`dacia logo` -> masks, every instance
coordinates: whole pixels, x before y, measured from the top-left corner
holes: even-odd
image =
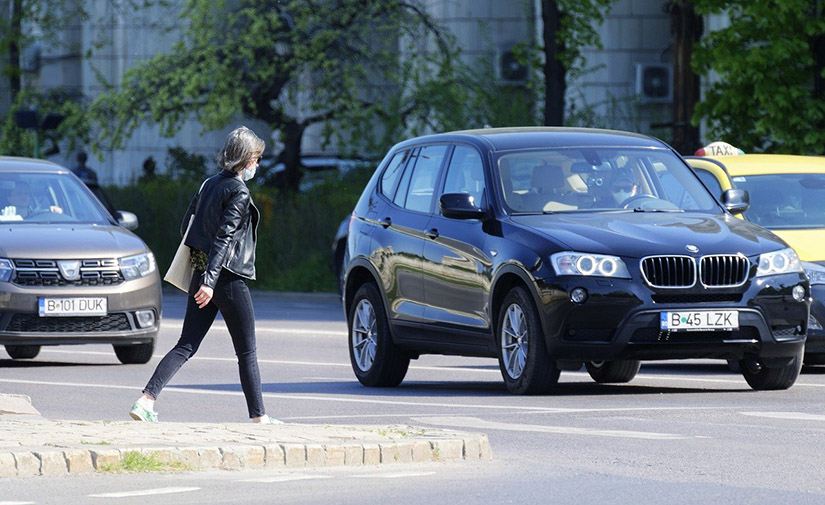
[[[66,260],[64,261],[58,261],[58,267],[61,274],[66,280],[72,281],[77,280],[80,276],[80,268],[81,260]]]

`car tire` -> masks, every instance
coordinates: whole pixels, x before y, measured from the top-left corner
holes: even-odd
[[[793,358],[789,364],[784,366],[773,368],[768,368],[759,360],[748,359],[740,361],[740,368],[743,376],[752,389],[757,390],[782,390],[787,389],[793,385],[798,377],[802,366],[802,355],[800,354]]]
[[[496,324],[500,369],[507,388],[512,394],[525,395],[544,394],[550,391],[558,382],[560,371],[555,362],[549,355],[538,313],[530,296],[524,287],[516,287],[507,293],[500,309]]]
[[[153,354],[155,343],[154,341],[148,343],[132,345],[113,345],[114,351],[119,361],[123,364],[145,364],[150,360]]]
[[[593,380],[598,383],[626,383],[631,381],[639,371],[641,363],[637,360],[617,360],[615,361],[589,361],[585,363],[586,369]]]
[[[804,365],[809,366],[821,365],[825,365],[825,354],[816,353],[818,354],[805,354],[804,359]]]
[[[409,366],[410,356],[393,342],[382,298],[375,284],[367,283],[360,287],[353,300],[348,319],[349,354],[353,371],[361,384],[368,387],[396,387],[403,381]]]
[[[36,345],[5,345],[5,349],[6,351],[12,359],[34,359],[39,353],[42,346]]]

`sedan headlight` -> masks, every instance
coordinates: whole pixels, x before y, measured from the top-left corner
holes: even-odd
[[[567,275],[590,276],[621,278],[630,278],[630,275],[625,264],[621,258],[614,256],[565,251],[551,255],[551,263],[555,271],[556,275]]]
[[[8,259],[0,258],[0,282],[6,282],[10,281],[12,274],[14,270],[14,266],[12,261]]]
[[[790,248],[784,249],[768,253],[764,253],[760,255],[757,273],[757,277],[797,272],[803,272],[800,260],[794,250]]]
[[[133,256],[121,258],[120,263],[121,272],[126,280],[133,280],[147,275],[155,271],[156,267],[155,259],[153,254],[150,252]]]
[[[806,274],[808,277],[811,285],[815,285],[817,284],[821,285],[825,284],[825,267],[822,266],[815,263],[807,262],[803,262],[802,265]]]

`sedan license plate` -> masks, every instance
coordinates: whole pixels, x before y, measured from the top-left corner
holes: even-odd
[[[660,326],[661,330],[670,331],[703,331],[726,330],[734,330],[739,328],[738,310],[730,310],[728,311],[662,311],[660,314]]]
[[[104,297],[78,297],[74,298],[39,298],[39,316],[44,317],[92,316],[101,316],[107,314],[107,299]]]

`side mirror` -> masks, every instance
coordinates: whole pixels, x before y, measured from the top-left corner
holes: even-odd
[[[457,219],[482,219],[487,216],[487,211],[475,206],[472,195],[465,193],[447,193],[442,195],[439,201],[441,212],[445,217]]]
[[[740,214],[746,211],[750,207],[749,196],[748,192],[743,189],[728,189],[723,192],[721,196],[721,202],[726,209],[733,214]]]
[[[133,213],[119,210],[115,212],[115,217],[119,225],[129,230],[134,230],[138,228],[138,220],[137,216]]]

